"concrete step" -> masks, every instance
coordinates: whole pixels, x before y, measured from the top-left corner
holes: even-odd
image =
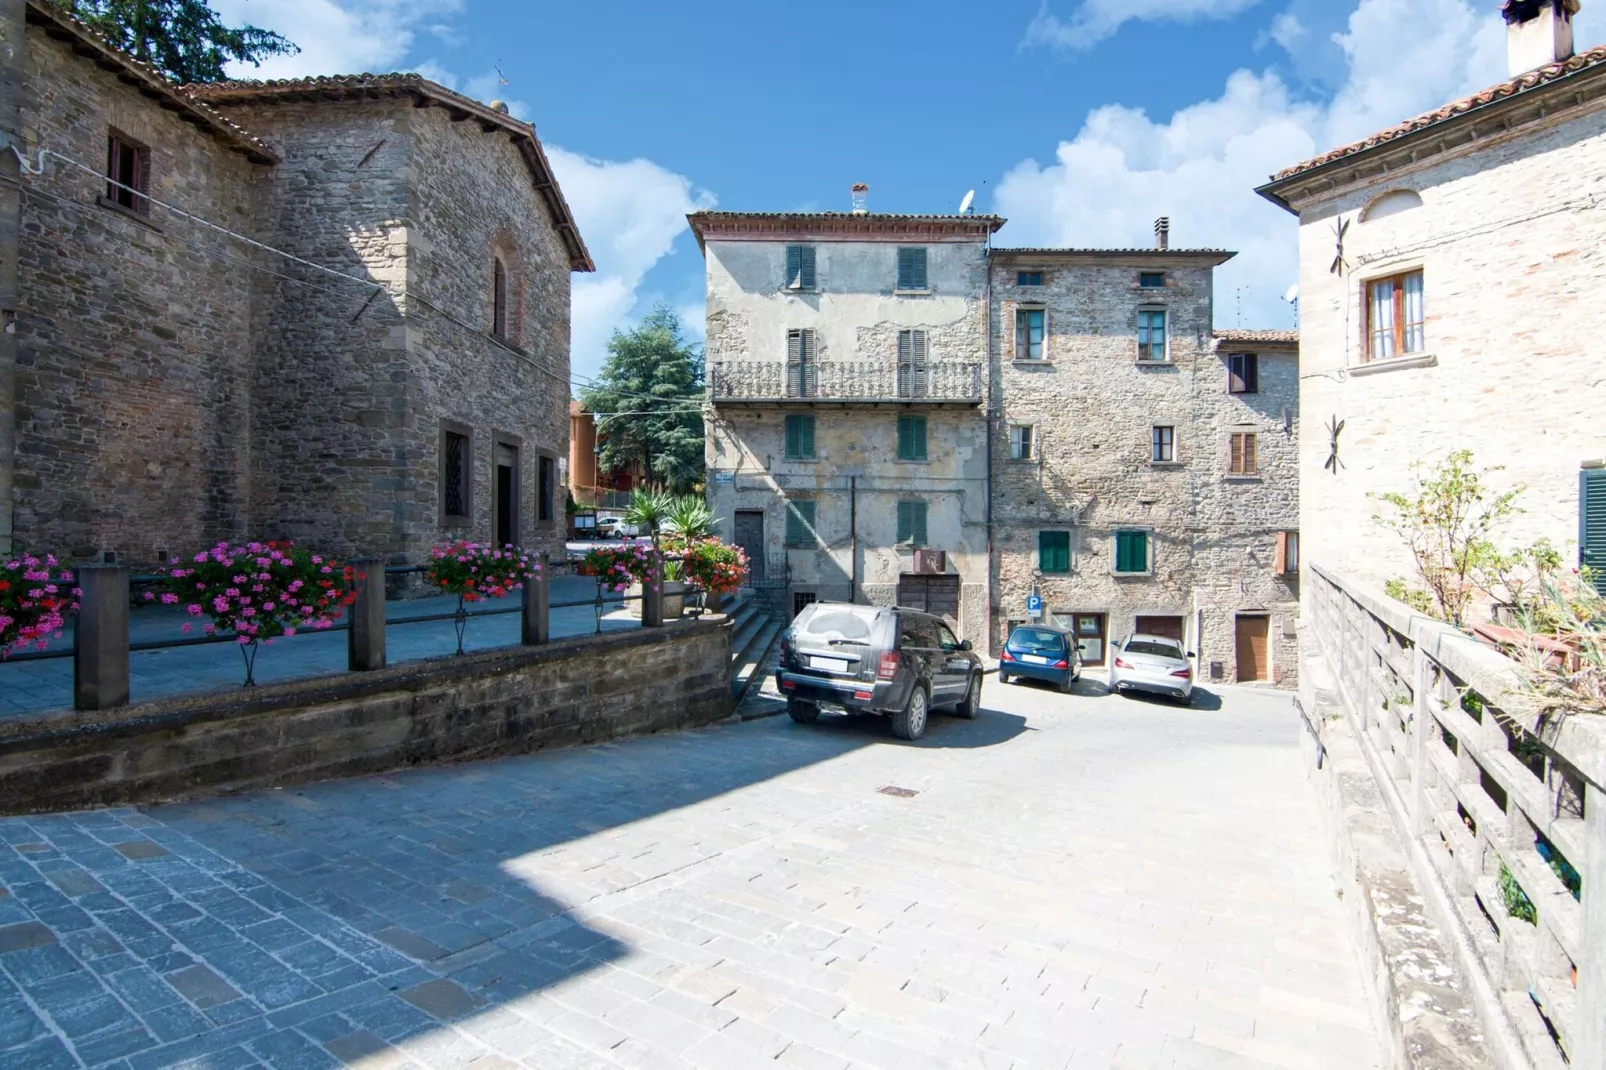
[[[748,605],[734,617],[731,645],[731,661],[734,668],[747,655],[749,646],[770,619],[757,605]]]
[[[765,676],[771,654],[785,626],[782,622],[766,617],[762,628],[748,645],[732,679],[732,691],[738,706],[751,687]]]

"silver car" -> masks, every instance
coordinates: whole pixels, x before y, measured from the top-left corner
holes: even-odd
[[[1109,673],[1109,688],[1111,692],[1138,691],[1180,699],[1185,703],[1190,701],[1193,682],[1193,669],[1189,661],[1194,655],[1185,651],[1175,639],[1151,635],[1135,634],[1114,645]]]

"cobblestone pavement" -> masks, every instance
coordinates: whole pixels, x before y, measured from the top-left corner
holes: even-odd
[[[525,757],[150,808],[0,820],[0,1067],[233,1068],[776,1067],[1205,1067],[1374,1068],[1380,1058],[1297,748],[1298,722],[1285,695],[1225,688],[1190,710],[1107,696],[1089,683],[1074,697],[989,681],[977,721],[940,717],[920,744],[895,743],[877,719],[826,718],[810,727],[780,717]]]
[[[130,658],[131,702],[140,702],[204,692],[237,689],[243,680],[243,656],[233,643],[134,651]],[[50,644],[70,656],[43,660],[0,660],[0,716],[72,706],[72,638],[70,631]],[[455,611],[456,597],[435,596],[388,602],[387,653],[390,664],[444,656],[455,651],[454,624],[451,619],[407,624],[407,619]],[[347,634],[342,632],[307,632],[274,641],[260,650],[254,671],[260,684],[347,672]],[[555,637],[593,634],[598,629],[599,607],[603,631],[639,628],[639,610],[610,593],[600,607],[594,603],[598,584],[590,578],[564,576],[553,579],[552,602],[583,601],[593,603],[552,609],[551,630]],[[518,608],[517,597],[476,605],[465,634],[465,649],[473,651],[515,645],[520,642],[520,614],[495,611]],[[131,640],[137,642],[182,639],[185,616],[172,608],[139,606],[130,617]]]

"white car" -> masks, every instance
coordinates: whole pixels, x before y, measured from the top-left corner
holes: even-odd
[[[1153,635],[1135,634],[1113,646],[1109,677],[1110,692],[1140,691],[1179,699],[1186,703],[1190,701],[1194,674],[1189,659],[1194,656],[1173,639]]]

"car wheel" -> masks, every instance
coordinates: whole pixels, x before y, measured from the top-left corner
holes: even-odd
[[[974,719],[979,711],[980,702],[981,680],[980,676],[972,676],[970,684],[964,699],[956,708],[956,712],[959,717],[966,719]]]
[[[1062,693],[1070,693],[1077,678],[1071,673],[1067,673],[1060,683],[1058,689]]]
[[[814,723],[818,719],[820,712],[819,707],[815,704],[790,698],[787,702],[787,711],[791,719],[797,723]]]
[[[927,725],[929,709],[929,698],[923,685],[916,684],[912,689],[908,700],[903,710],[895,712],[891,715],[891,727],[894,737],[905,740],[918,740],[924,734]]]
[[[998,674],[998,681],[1002,684],[1006,684],[1010,683],[1010,679],[1007,673],[1000,671]]]

